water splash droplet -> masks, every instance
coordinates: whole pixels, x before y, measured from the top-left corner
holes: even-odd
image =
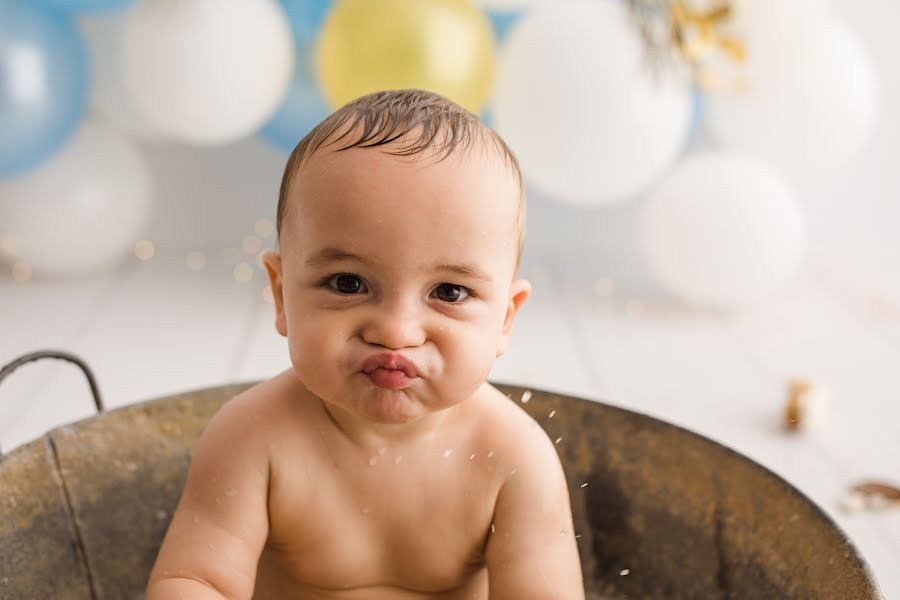
[[[447,448],[443,453],[443,458],[445,459],[449,457],[453,452],[453,449],[451,448]]]
[[[379,449],[379,455],[383,455],[382,456],[387,452],[387,448],[385,447],[383,447]]]
[[[475,455],[474,453],[470,455],[469,460],[474,460],[474,459],[476,455],[476,453]]]
[[[531,398],[533,393],[529,390],[527,390],[522,393],[521,400],[523,404],[528,402]]]
[[[552,410],[554,411],[551,411],[548,418],[553,418],[557,411],[556,410]]]
[[[368,462],[369,466],[373,466],[377,464],[377,456],[374,456],[374,455],[370,457]]]
[[[402,460],[402,455],[399,455],[394,458],[394,463],[395,465],[400,464],[400,463]]]

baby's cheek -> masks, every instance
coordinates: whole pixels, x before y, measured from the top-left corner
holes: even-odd
[[[493,346],[488,338],[480,333],[469,336],[454,346],[451,359],[452,365],[446,370],[457,386],[465,386],[469,392],[473,392],[484,382],[491,370],[495,359]]]

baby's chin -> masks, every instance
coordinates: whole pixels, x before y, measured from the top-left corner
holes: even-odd
[[[400,425],[415,422],[422,418],[426,412],[418,402],[405,391],[401,390],[379,390],[374,393],[359,399],[352,406],[344,408],[361,418],[374,423]]]

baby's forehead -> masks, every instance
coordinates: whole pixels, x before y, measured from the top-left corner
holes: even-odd
[[[315,151],[298,169],[291,186],[289,196],[291,203],[304,204],[309,201],[334,201],[346,194],[367,195],[374,201],[408,200],[412,207],[431,198],[439,199],[448,210],[460,202],[471,201],[473,195],[480,200],[482,208],[486,202],[517,205],[522,192],[516,173],[510,169],[503,157],[481,142],[475,146],[455,149],[447,154],[439,149],[430,149],[412,154],[402,154],[402,147],[354,147],[346,149],[322,148]]]

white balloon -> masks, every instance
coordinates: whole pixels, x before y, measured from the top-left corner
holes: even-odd
[[[642,251],[652,272],[667,289],[689,302],[717,308],[739,308],[759,301],[770,295],[792,278],[801,266],[806,253],[807,237],[805,219],[785,181],[771,168],[753,158],[726,152],[710,152],[686,158],[654,190],[643,209],[640,218],[640,240]]]
[[[500,54],[491,111],[497,128],[518,155],[526,178],[537,188],[559,200],[576,204],[610,203],[629,199],[659,177],[681,152],[689,129],[691,104],[688,80],[668,73],[656,79],[648,68],[643,46],[624,3],[611,0],[576,0],[540,5],[522,19],[510,33]]]
[[[122,64],[125,83],[141,110],[157,126],[179,140],[200,145],[226,144],[253,133],[276,111],[287,92],[293,69],[293,43],[289,25],[282,9],[272,0],[193,0],[142,2],[130,13],[125,24]]]
[[[864,49],[852,31],[815,3],[806,15],[791,10],[794,3],[777,0],[742,0],[735,15],[735,36],[744,40],[748,56],[745,67],[732,70],[742,81],[741,90],[728,84],[707,94],[705,122],[713,138],[724,146],[756,155],[768,161],[790,177],[803,179],[845,164],[863,147],[873,130],[877,111],[876,76]]]
[[[96,115],[128,135],[144,140],[155,141],[165,137],[163,133],[151,123],[137,106],[129,90],[125,87],[120,66],[124,18],[127,12],[115,12],[81,16],[77,22],[88,44],[91,63],[91,94],[90,105]]]
[[[13,240],[14,253],[3,257],[9,261],[22,261],[30,265],[34,273],[55,276],[73,276],[101,270],[120,262],[128,256],[145,227],[150,210],[151,192],[151,175],[145,160],[132,143],[112,129],[87,120],[70,143],[40,168],[13,179],[0,179],[0,236]]]

